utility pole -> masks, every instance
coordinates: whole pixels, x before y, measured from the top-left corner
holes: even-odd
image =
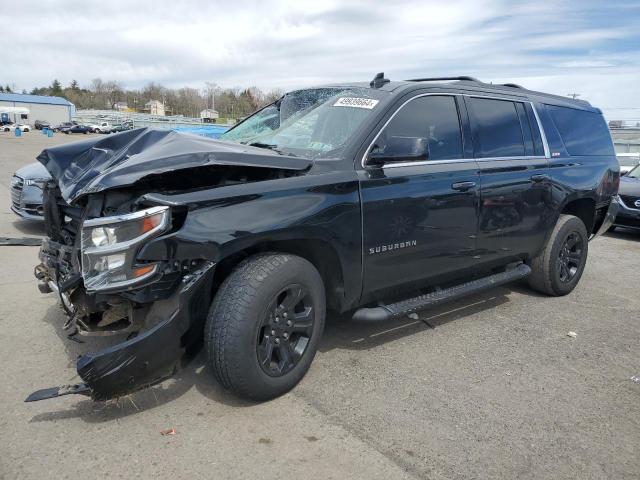
[[[576,98],[580,96],[580,94],[578,93],[570,93],[566,95],[568,96],[575,100]]]

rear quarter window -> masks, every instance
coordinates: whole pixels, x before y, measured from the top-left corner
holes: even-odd
[[[546,105],[547,110],[563,140],[566,149],[569,155],[576,156],[607,155],[615,155],[609,131],[604,118],[601,114],[572,108]]]
[[[522,128],[516,106],[514,102],[507,100],[471,97],[468,102],[472,119],[475,152],[476,158],[505,157],[516,157],[525,155],[525,147]]]

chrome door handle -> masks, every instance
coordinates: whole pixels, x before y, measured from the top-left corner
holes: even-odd
[[[452,183],[451,187],[453,190],[462,191],[462,192],[467,191],[475,187],[476,187],[476,183],[472,181],[464,181],[460,182]]]

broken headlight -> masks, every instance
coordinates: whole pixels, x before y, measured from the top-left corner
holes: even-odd
[[[157,270],[158,264],[135,264],[135,258],[139,246],[146,240],[159,235],[167,230],[170,224],[169,208],[165,206],[158,206],[128,214],[86,220],[83,224],[81,239],[82,274],[86,290],[110,289],[129,286],[152,276]]]

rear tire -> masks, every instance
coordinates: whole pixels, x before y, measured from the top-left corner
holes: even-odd
[[[252,400],[268,400],[284,394],[295,386],[307,372],[314,357],[324,328],[325,314],[325,292],[321,276],[312,264],[301,257],[279,253],[265,253],[252,256],[240,263],[224,281],[218,290],[210,308],[205,329],[205,341],[207,362],[218,382],[239,397]]]
[[[571,215],[561,215],[543,251],[531,261],[532,272],[528,278],[528,282],[531,288],[545,294],[553,296],[562,296],[571,292],[580,280],[585,267],[588,254],[588,236],[586,228],[581,219]]]

